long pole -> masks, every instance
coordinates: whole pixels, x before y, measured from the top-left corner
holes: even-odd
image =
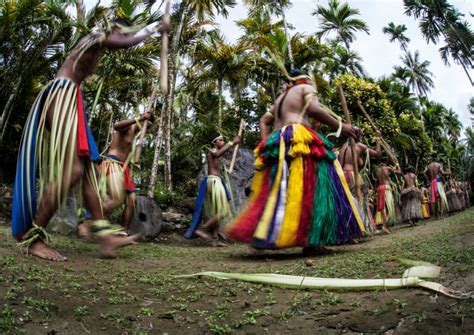
[[[355,141],[353,137],[349,138],[352,156],[353,166],[354,178],[356,193],[356,197],[360,205],[362,198],[361,191],[360,187],[359,176],[358,155],[355,146]],[[343,86],[338,86],[339,97],[341,102],[347,124],[351,125],[352,124],[350,115],[347,104],[342,87]]]
[[[238,143],[234,149],[230,165],[229,169],[229,173],[232,173],[235,163],[240,143],[239,145]],[[240,122],[239,130],[238,134],[241,138],[242,134],[244,125],[244,119],[241,119]]]
[[[139,161],[141,154],[145,135],[147,131],[148,121],[146,121],[143,126],[141,130],[141,134],[139,140],[137,144],[134,160],[133,160],[135,164]],[[155,82],[152,89],[152,93],[149,99],[148,104],[146,111],[150,113],[153,111],[153,107],[156,99],[157,87],[157,86],[156,82]]]

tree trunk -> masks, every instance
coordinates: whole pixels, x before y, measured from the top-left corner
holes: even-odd
[[[156,187],[157,181],[159,162],[161,150],[162,142],[163,144],[162,138],[162,134],[163,120],[166,108],[166,100],[163,105],[161,110],[159,122],[155,137],[155,148],[150,178],[148,191],[147,193],[148,197],[153,198]]]
[[[166,190],[170,192],[172,191],[171,163],[171,120],[172,106],[168,106],[167,107],[168,112],[164,115],[165,119],[164,124],[164,137],[165,151],[164,158],[165,156],[164,177],[164,181]],[[170,93],[168,96],[168,105],[172,102],[172,96]]]
[[[3,137],[5,133],[6,126],[7,126],[10,115],[14,100],[18,93],[20,86],[22,82],[23,75],[22,71],[20,75],[19,75],[14,87],[4,108],[2,114],[0,118],[0,130],[1,128],[0,142],[3,141]]]
[[[222,84],[223,86],[222,79],[220,78],[218,78],[218,128],[221,129],[222,129]]]

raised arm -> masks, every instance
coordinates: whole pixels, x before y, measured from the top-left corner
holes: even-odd
[[[169,27],[164,24],[159,29],[158,23],[152,23],[144,28],[138,32],[134,34],[124,34],[113,32],[109,35],[104,43],[104,46],[111,49],[119,49],[128,48],[136,45],[142,42],[147,39],[152,35],[159,30],[162,32],[168,31]]]
[[[233,140],[233,141],[227,143],[222,147],[219,149],[215,151],[211,151],[211,153],[210,153],[213,157],[218,158],[220,157],[226,152],[233,146],[236,144],[240,143],[241,137],[237,135],[236,135]]]
[[[259,123],[260,129],[260,136],[262,140],[268,136],[270,134],[271,130],[271,126],[274,120],[274,105],[272,105],[269,111],[264,114],[260,119]]]
[[[129,119],[121,121],[120,121],[114,124],[114,130],[121,132],[126,130],[131,126],[135,125],[137,121],[134,119]],[[144,113],[138,120],[138,122],[142,122],[146,120],[150,119],[150,113],[146,112],[148,113]]]
[[[370,158],[377,158],[381,157],[382,152],[381,149],[381,132],[378,130],[376,130],[376,145],[375,150],[370,148],[368,148]]]

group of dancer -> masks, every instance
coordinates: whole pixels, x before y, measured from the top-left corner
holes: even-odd
[[[227,144],[221,135],[213,134],[210,139],[212,146],[207,155],[208,174],[202,183],[197,199],[196,211],[186,237],[199,237],[213,240],[220,246],[219,238],[241,241],[260,249],[276,249],[302,246],[304,253],[320,252],[327,246],[348,243],[375,231],[372,215],[371,191],[360,175],[354,173],[354,164],[362,165],[364,152],[370,157],[379,157],[381,153],[380,142],[374,150],[362,144],[360,129],[344,122],[321,105],[309,78],[296,70],[288,75],[283,91],[270,109],[260,120],[261,141],[255,150],[255,174],[248,202],[232,220],[220,230],[220,223],[232,213],[229,202],[231,195],[221,175],[220,157],[242,139],[238,135]],[[94,72],[103,48],[116,49],[131,47],[143,41],[159,30],[166,31],[170,28],[164,24],[160,27],[154,24],[134,33],[124,21],[116,20],[109,31],[90,34],[80,40],[59,70],[55,79],[42,90],[35,101],[26,123],[20,148],[15,182],[12,221],[13,236],[25,247],[28,253],[47,260],[64,261],[65,257],[47,243],[44,230],[60,204],[73,186],[80,183],[89,217],[77,228],[82,236],[95,236],[100,243],[102,253],[107,256],[113,255],[116,248],[136,243],[137,236],[127,236],[126,231],[133,217],[135,187],[129,168],[136,136],[144,123],[149,121],[150,115],[146,113],[139,119],[118,121],[106,158],[100,155],[89,127],[80,88],[81,82]],[[395,208],[390,181],[390,173],[401,173],[400,169],[381,165],[376,173],[378,183],[375,220],[386,232],[395,219]],[[431,163],[425,172],[432,181],[431,200],[437,211],[449,208],[440,177],[445,173],[437,163]],[[333,145],[317,128],[319,122],[336,131],[335,135],[355,139],[355,151],[349,149],[349,144],[342,147],[338,157]],[[419,209],[421,214],[422,194],[411,171],[405,174],[406,190],[401,194],[402,203],[413,205],[413,198],[420,200]],[[123,226],[113,225],[105,219],[106,213],[126,202],[122,220]],[[418,219],[411,208],[406,211],[402,210],[405,220],[414,222]],[[355,185],[362,185],[362,198],[357,194]],[[36,181],[39,171],[39,178],[38,202]],[[102,184],[108,185],[105,193],[101,189]],[[462,201],[464,208],[467,201],[467,195]]]

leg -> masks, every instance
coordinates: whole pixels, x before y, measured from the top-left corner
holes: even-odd
[[[46,227],[47,225],[59,206],[60,200],[58,196],[58,191],[60,191],[62,197],[66,196],[71,187],[78,181],[83,172],[83,164],[77,155],[76,155],[72,164],[71,175],[69,176],[66,168],[64,172],[62,185],[58,185],[58,182],[53,182],[46,188],[41,197],[40,203],[35,218],[35,223],[41,227]],[[28,248],[28,253],[32,255],[43,259],[55,261],[64,261],[68,259],[51,247],[46,245],[43,241],[38,241]]]
[[[115,250],[128,245],[137,244],[138,235],[128,236],[130,237],[125,237],[114,235],[107,235],[99,237],[99,242],[101,246],[101,255],[108,257],[113,257],[115,254]],[[103,208],[100,202],[97,194],[94,190],[88,178],[85,178],[83,185],[83,192],[84,198],[86,205],[91,213],[93,220],[102,220],[104,217]]]
[[[126,230],[127,232],[131,225],[134,216],[136,200],[136,195],[134,192],[130,193],[129,193],[126,199],[126,203],[125,208],[122,214],[122,224],[125,230]]]
[[[218,225],[218,222],[217,217],[213,217],[207,221],[206,222],[203,226],[195,230],[197,231],[193,232],[198,236],[204,239],[208,240],[212,239],[212,236],[207,233],[207,231],[211,231],[213,233],[214,230],[216,225]]]

